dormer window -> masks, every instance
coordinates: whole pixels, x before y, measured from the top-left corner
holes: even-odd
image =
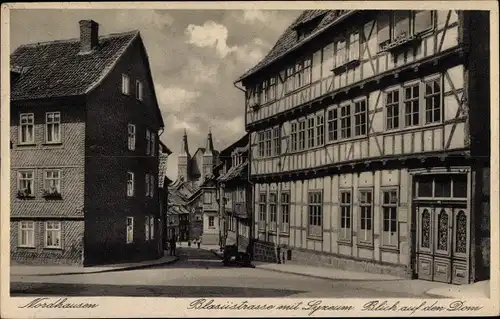
[[[311,19],[304,21],[301,22],[294,27],[297,33],[297,41],[300,41],[312,34],[313,32],[317,27],[322,18],[326,13],[326,11],[316,16]]]

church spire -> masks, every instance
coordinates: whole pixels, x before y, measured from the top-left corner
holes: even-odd
[[[214,149],[212,137],[211,129],[209,126],[209,128],[206,145],[205,150],[205,154],[208,155],[212,155],[214,151]]]
[[[179,155],[181,156],[185,156],[184,155],[189,157],[190,155],[189,153],[188,142],[186,129],[184,129],[184,133],[182,143],[181,150]]]

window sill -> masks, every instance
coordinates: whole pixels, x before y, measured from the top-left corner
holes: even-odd
[[[25,147],[36,146],[37,144],[33,142],[34,143],[18,143],[17,146],[20,147]]]
[[[33,246],[30,246],[18,245],[17,248],[26,249],[34,249],[37,247]]]
[[[362,242],[358,242],[357,245],[357,247],[362,248],[373,250],[374,248],[374,247],[373,243]]]
[[[41,144],[44,146],[60,146],[64,143],[60,142],[46,142]]]
[[[62,250],[62,247],[48,247],[46,246],[42,249],[51,250]]]
[[[386,246],[380,246],[380,251],[391,252],[395,253],[399,253],[399,248],[396,246],[390,246],[392,247]]]
[[[33,196],[17,196],[15,197],[19,200],[26,200],[35,199],[35,198],[34,194]]]
[[[337,242],[339,245],[348,246],[352,246],[352,241],[343,239],[338,239]]]
[[[323,237],[321,236],[308,235],[306,238],[310,240],[319,241],[323,241]]]
[[[335,74],[336,75],[337,75],[341,73],[346,72],[350,69],[354,68],[360,65],[360,59],[358,58],[354,59],[350,59],[352,60],[346,62],[341,65],[337,66],[330,70]]]
[[[418,33],[420,34],[414,34],[406,36],[396,40],[393,40],[383,45],[382,48],[379,48],[379,52],[387,52],[394,53],[416,45],[422,41],[422,33]]]
[[[442,122],[433,122],[435,123],[424,124],[416,126],[411,126],[402,128],[398,128],[386,129],[384,133],[385,134],[390,135],[392,134],[409,133],[422,130],[423,129],[428,129],[437,127],[443,124]]]

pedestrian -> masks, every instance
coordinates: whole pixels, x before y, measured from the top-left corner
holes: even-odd
[[[197,248],[200,249],[201,241],[201,239],[199,238],[196,240]]]
[[[170,254],[171,256],[175,256],[176,252],[176,241],[174,236],[173,236],[170,241]]]

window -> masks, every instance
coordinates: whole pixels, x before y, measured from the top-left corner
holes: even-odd
[[[150,197],[152,198],[154,197],[155,183],[155,179],[154,175],[150,175]]]
[[[340,191],[340,207],[341,211],[340,218],[340,234],[339,239],[341,240],[351,242],[351,206],[352,202],[351,201],[351,191]]]
[[[61,222],[55,222],[47,221],[49,222],[45,222],[45,247],[48,248],[61,248]]]
[[[309,118],[308,121],[308,147],[310,148],[314,147],[315,143],[315,136],[314,132],[315,128],[315,119],[313,118]]]
[[[134,223],[134,218],[132,217],[127,217],[126,220],[126,244],[133,243],[133,239]]]
[[[259,157],[264,157],[265,152],[264,151],[264,132],[259,132],[258,135],[258,149]]]
[[[143,101],[143,85],[141,81],[139,80],[137,80],[136,83],[136,96],[137,100]]]
[[[215,217],[213,216],[209,216],[208,219],[208,225],[210,228],[214,228],[215,226]]]
[[[341,39],[336,42],[336,51],[335,56],[336,66],[340,66],[346,63],[346,41],[345,39]]]
[[[360,56],[360,45],[359,32],[354,32],[350,34],[350,35],[348,51],[348,60],[351,61],[359,60]]]
[[[397,218],[398,196],[396,190],[384,190],[383,193],[383,201],[382,205],[383,215],[383,235],[382,242],[383,246],[388,246],[397,247],[398,243],[397,222]]]
[[[274,151],[274,155],[280,155],[281,153],[281,142],[280,129],[279,127],[275,127],[273,130]]]
[[[343,139],[352,137],[351,136],[351,104],[342,106],[341,107],[340,111],[341,115],[340,119],[341,123],[341,138]]]
[[[150,145],[151,149],[150,154],[151,156],[155,156],[155,133],[153,132],[151,132],[150,135],[151,140]]]
[[[377,26],[377,35],[379,47],[379,50],[383,50],[383,49],[391,40],[391,35],[390,22],[391,12],[389,11],[381,11],[378,17]]]
[[[355,124],[354,131],[354,136],[357,136],[366,135],[367,131],[367,117],[366,102],[367,101],[363,100],[361,101],[355,102],[354,107],[354,126]]]
[[[128,124],[128,149],[131,150],[135,150],[136,138],[136,128],[134,124]]]
[[[269,202],[270,222],[270,230],[272,231],[276,231],[277,227],[277,203],[276,199],[277,195],[275,193],[271,193],[270,195],[269,193]]]
[[[423,175],[416,178],[417,182],[416,189],[416,197],[421,198],[455,198],[459,199],[467,197],[468,186],[467,181],[467,175],[463,174],[435,174],[431,175]]]
[[[248,94],[249,98],[249,102],[250,106],[254,107],[259,105],[260,103],[260,85],[255,85],[257,86],[252,87],[249,92]]]
[[[212,194],[209,192],[205,192],[204,195],[204,204],[211,204],[212,202]]]
[[[339,109],[336,108],[328,110],[328,117],[327,121],[328,125],[328,140],[329,142],[338,140],[338,110]]]
[[[34,173],[33,169],[28,171],[20,171],[18,174],[18,194],[22,197],[29,197],[34,196]]]
[[[308,211],[308,235],[315,237],[322,237],[322,193],[317,191],[313,192],[309,192]]]
[[[32,221],[21,221],[20,220],[19,225],[18,246],[23,247],[35,247],[34,240],[34,222]]]
[[[272,149],[271,145],[272,135],[271,137],[272,132],[270,129],[266,131],[265,132],[265,155],[267,156],[271,156],[272,154]]]
[[[305,148],[305,124],[306,126],[305,120],[300,120],[299,123],[299,134],[298,132],[299,140],[299,150],[304,150]]]
[[[265,229],[266,221],[267,218],[266,217],[267,214],[266,209],[267,202],[266,194],[260,194],[259,201],[259,230],[263,230]]]
[[[151,141],[151,132],[148,130],[146,130],[146,155],[150,155],[150,149],[151,145],[150,147]]]
[[[267,92],[267,100],[270,101],[274,101],[276,97],[276,77],[274,76],[269,79],[269,84]]]
[[[406,37],[410,35],[410,11],[404,10],[396,10],[392,12],[393,16],[393,39],[405,38]]]
[[[291,151],[293,152],[297,151],[297,123],[291,123]]]
[[[48,194],[61,194],[61,177],[60,170],[46,170],[44,173],[44,191]]]
[[[130,79],[128,75],[126,74],[122,74],[122,93],[128,95],[130,94]]]
[[[414,33],[417,34],[430,30],[433,26],[433,11],[427,10],[417,10],[419,11],[414,11]]]
[[[419,84],[417,84],[412,86],[404,88],[405,95],[404,99],[405,111],[405,127],[415,126],[419,125]]]
[[[145,216],[145,239],[147,242],[150,238],[150,223],[149,225],[150,216]]]
[[[290,66],[286,71],[286,73],[285,88],[287,93],[292,92],[294,89],[294,81],[295,77],[294,72],[294,66]]]
[[[130,172],[128,172],[127,175],[127,196],[131,197],[134,196],[134,173]]]
[[[426,124],[435,123],[439,123],[441,120],[441,88],[440,83],[438,79],[430,81],[425,83],[425,112]]]
[[[323,145],[324,143],[324,119],[323,115],[318,115],[316,118],[316,145],[319,146]]]
[[[20,144],[33,144],[34,142],[34,114],[32,113],[28,113],[24,114],[20,114],[20,134],[19,141],[20,139]]]
[[[45,138],[47,143],[60,143],[61,141],[61,121],[60,112],[47,112],[46,115],[46,134]]]
[[[146,197],[149,197],[150,195],[150,177],[151,177],[149,173],[146,173],[145,176],[145,193]]]
[[[150,236],[151,241],[153,238],[154,240],[155,235],[154,237],[155,231],[155,221],[154,216],[150,216],[149,222],[150,232],[149,230]]]
[[[289,227],[290,207],[290,194],[288,193],[281,193],[281,227],[280,231],[284,233],[289,233]]]
[[[373,213],[372,206],[372,190],[361,190],[359,193],[360,199],[359,197],[360,223],[360,231],[358,235],[358,238],[360,242],[369,244],[373,243],[373,218],[372,211]]]
[[[298,62],[295,66],[295,76],[294,74],[295,81],[295,85],[294,89],[298,89],[311,82],[311,59],[310,57]]]
[[[395,129],[399,128],[399,93],[398,89],[393,91],[389,92],[386,93],[386,129],[388,130]]]

